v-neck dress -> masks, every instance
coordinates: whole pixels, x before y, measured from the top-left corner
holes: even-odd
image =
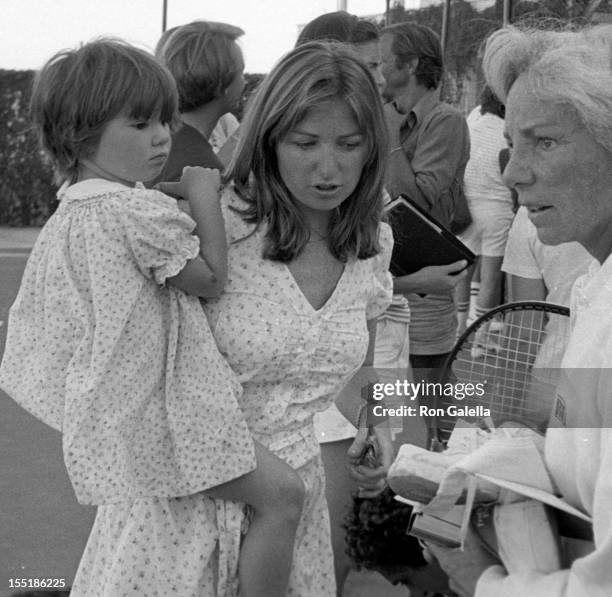
[[[265,228],[246,223],[233,208],[245,208],[244,202],[229,188],[224,191],[222,202],[229,245],[229,278],[224,292],[219,298],[206,302],[205,309],[219,349],[238,376],[244,389],[239,404],[254,437],[297,470],[306,485],[307,498],[298,530],[288,597],[323,597],[336,595],[328,514],[324,493],[325,483],[318,442],[313,427],[313,415],[328,408],[337,394],[363,363],[368,345],[367,321],[375,318],[385,310],[392,298],[392,279],[388,271],[392,242],[390,227],[380,223],[381,252],[374,258],[348,261],[332,295],[320,309],[314,309],[296,283],[286,264],[265,259],[262,255]]]

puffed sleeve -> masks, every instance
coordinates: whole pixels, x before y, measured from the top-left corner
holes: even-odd
[[[393,280],[389,271],[389,267],[393,245],[393,238],[390,226],[384,222],[379,225],[379,240],[381,248],[380,253],[371,259],[373,287],[366,309],[366,318],[369,320],[374,319],[382,314],[388,307],[392,300],[393,288]]]
[[[195,228],[195,222],[186,214],[179,209],[175,200],[155,190],[136,189],[126,197],[125,209],[117,212],[121,220],[125,237],[129,245],[138,268],[145,277],[154,279],[158,284],[163,284],[167,278],[178,274],[183,268],[188,260],[195,258],[199,251],[199,239],[192,234]]]

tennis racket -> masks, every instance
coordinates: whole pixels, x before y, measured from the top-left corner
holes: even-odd
[[[452,395],[437,394],[435,413],[429,424],[433,449],[443,449],[458,418],[483,427],[517,424],[545,430],[551,410],[560,364],[569,335],[569,308],[538,301],[523,301],[505,304],[491,310],[472,323],[457,341],[441,373],[442,388],[448,388],[451,383],[455,389]],[[473,386],[474,392],[466,392]]]

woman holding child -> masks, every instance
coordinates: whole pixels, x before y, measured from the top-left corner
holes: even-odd
[[[380,200],[385,154],[384,120],[377,88],[365,65],[355,60],[350,50],[312,42],[290,52],[263,82],[243,123],[243,132],[228,172],[229,185],[222,196],[229,246],[229,279],[223,294],[205,305],[217,345],[239,377],[245,391],[240,403],[254,437],[296,469],[306,485],[306,502],[297,540],[289,596],[334,595],[333,561],[320,452],[311,421],[314,413],[325,409],[361,366],[372,362],[376,317],[388,306],[393,285],[387,269],[392,240],[389,228],[379,222],[383,208]],[[359,485],[376,490],[381,485],[376,477],[368,482],[361,467],[353,467]],[[361,393],[359,382],[343,390],[354,402],[347,416],[355,421],[355,397]],[[388,435],[380,434],[383,466],[391,451]],[[362,437],[351,448],[356,457]]]
[[[11,314],[0,383],[26,409],[64,433],[64,458],[79,500],[100,506],[74,585],[73,595],[210,597],[290,595],[296,597],[332,597],[336,592],[321,459],[311,419],[342,390],[346,415],[356,423],[362,410],[361,389],[370,378],[376,319],[392,298],[388,270],[392,241],[389,227],[380,223],[383,165],[386,152],[383,115],[376,85],[367,69],[345,49],[310,43],[286,55],[262,84],[245,119],[242,136],[219,205],[218,180],[211,171],[187,167],[180,182],[163,187],[188,198],[192,218],[179,211],[174,200],[139,183],[157,177],[168,154],[178,99],[169,73],[145,53],[120,42],[101,40],[56,55],[41,71],[34,94],[34,117],[45,146],[63,182],[59,208],[39,236]],[[367,496],[381,491],[392,451],[389,434],[382,424],[376,428],[377,461],[368,467],[360,464],[367,433],[363,427],[350,450],[352,474]],[[195,296],[204,297],[213,339]]]

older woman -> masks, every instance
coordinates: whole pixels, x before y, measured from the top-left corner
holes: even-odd
[[[387,147],[382,107],[376,84],[367,68],[349,49],[313,42],[297,48],[285,56],[262,83],[246,115],[222,200],[229,244],[229,280],[223,295],[205,305],[217,343],[245,388],[240,403],[253,436],[298,471],[306,487],[306,502],[296,541],[289,596],[320,597],[335,595],[334,571],[321,456],[313,425],[314,414],[327,408],[342,389],[346,415],[355,422],[363,383],[370,376],[376,319],[391,301],[392,282],[388,269],[392,241],[389,227],[380,223],[382,212],[381,192]],[[353,475],[367,496],[381,490],[386,466],[392,455],[389,434],[379,430],[379,466],[367,470],[357,459],[365,443],[361,433],[351,448]]]
[[[495,33],[487,42],[484,66],[488,82],[506,105],[506,134],[513,153],[504,175],[507,184],[517,190],[520,204],[525,206],[542,242],[552,245],[576,240],[596,259],[586,275],[575,283],[572,300],[573,330],[562,365],[563,369],[546,441],[546,460],[551,475],[566,501],[593,517],[594,546],[561,570],[548,574],[532,571],[510,574],[494,563],[471,534],[464,552],[430,547],[452,579],[452,585],[461,595],[494,596],[608,596],[612,594],[612,423],[612,313],[612,257],[612,27],[604,26],[578,32],[533,32],[507,28]]]

